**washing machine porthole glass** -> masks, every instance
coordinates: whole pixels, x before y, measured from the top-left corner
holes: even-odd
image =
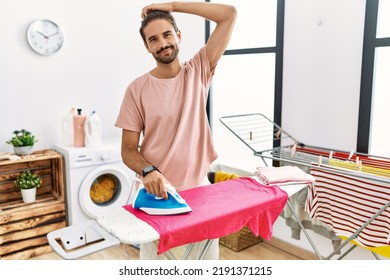
[[[121,189],[121,184],[119,179],[115,175],[107,173],[108,174],[103,174],[97,177],[92,183],[90,189],[90,195],[91,199],[95,204],[100,206],[105,205],[109,205],[117,199]]]

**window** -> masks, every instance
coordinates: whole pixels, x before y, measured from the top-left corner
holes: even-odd
[[[388,106],[390,103],[390,81],[387,76],[390,70],[390,1],[384,0],[367,1],[366,8],[366,22],[362,74],[361,96],[359,118],[358,151],[379,156],[390,157],[390,151],[388,143],[390,138],[390,128],[388,121],[390,118],[390,112]]]
[[[261,113],[280,124],[281,120],[282,53],[283,33],[283,17],[284,1],[259,0],[255,1],[242,1],[224,0],[223,3],[234,5],[238,13],[236,24],[228,48],[218,65],[211,90],[210,107],[210,121],[213,133],[215,147],[219,155],[218,162],[227,165],[245,170],[251,171],[262,162],[260,158],[254,156],[252,151],[220,123],[219,118],[223,116],[253,113]],[[214,29],[214,24],[210,24],[210,31]]]
[[[390,100],[390,82],[389,78],[390,68],[390,47],[382,47],[376,48],[375,55],[373,92],[372,96],[371,119],[371,125],[370,146],[369,153],[374,155],[390,157],[390,150],[389,146],[390,134],[390,124],[389,126],[390,114],[389,108]]]
[[[379,38],[390,37],[390,1],[386,0],[380,0],[379,2],[378,11],[378,15],[377,34],[377,38]]]
[[[228,46],[227,49],[243,49],[275,46],[276,42],[276,26],[277,8],[276,1],[272,0],[240,1],[224,0],[223,3],[234,5],[238,11],[238,15],[236,21],[235,28]],[[210,25],[213,29],[214,24]],[[216,0],[211,2],[217,2]]]

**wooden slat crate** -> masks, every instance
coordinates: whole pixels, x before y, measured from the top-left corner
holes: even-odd
[[[6,160],[0,161],[0,259],[28,259],[32,257],[44,254],[52,251],[49,245],[46,237],[47,233],[56,229],[62,228],[66,226],[66,219],[64,193],[63,156],[52,150],[42,150],[16,160]],[[31,203],[23,203],[20,190],[15,187],[14,183],[17,177],[23,170],[29,170],[40,175],[43,181],[41,187],[37,189],[37,198],[35,202]]]

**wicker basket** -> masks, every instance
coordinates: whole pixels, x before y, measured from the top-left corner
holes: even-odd
[[[219,239],[219,243],[224,246],[236,252],[240,251],[256,244],[260,243],[263,239],[260,237],[256,237],[248,227],[244,227],[239,231],[233,234],[223,237]]]

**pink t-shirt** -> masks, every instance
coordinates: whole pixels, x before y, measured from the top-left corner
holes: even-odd
[[[156,166],[178,191],[198,186],[207,174],[209,166],[217,157],[213,144],[206,111],[208,92],[214,71],[211,72],[205,46],[192,59],[182,65],[182,69],[176,77],[169,79],[159,79],[147,73],[134,80],[127,88],[115,125],[120,128],[143,133],[143,138],[140,152],[147,161]]]

